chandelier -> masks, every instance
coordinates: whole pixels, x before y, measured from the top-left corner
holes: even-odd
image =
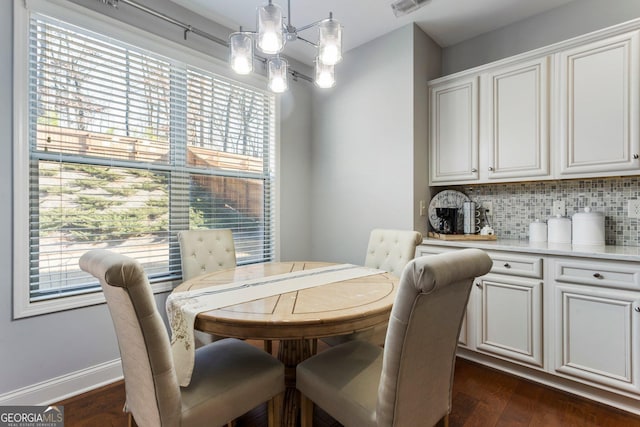
[[[250,74],[253,70],[254,46],[265,55],[271,55],[265,60],[268,74],[268,87],[272,92],[281,93],[287,90],[288,86],[287,76],[288,70],[288,62],[279,55],[284,48],[286,43],[297,40],[303,41],[317,49],[317,54],[315,60],[315,84],[321,88],[329,88],[335,86],[335,65],[342,60],[342,27],[339,22],[333,19],[332,12],[329,17],[301,27],[297,28],[291,24],[290,0],[288,2],[287,24],[285,25],[281,8],[270,0],[268,4],[257,8],[257,31],[253,32],[240,30],[230,35],[229,39],[231,68],[238,74]],[[318,27],[318,38],[316,43],[301,37],[298,33],[313,27]]]

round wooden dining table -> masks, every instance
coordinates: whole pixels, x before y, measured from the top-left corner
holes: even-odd
[[[196,317],[194,329],[216,335],[244,339],[279,340],[277,357],[284,363],[286,387],[283,418],[283,425],[292,427],[296,425],[299,406],[299,396],[295,388],[295,365],[314,354],[316,338],[346,334],[387,323],[400,279],[383,271],[375,274],[298,290],[199,313]],[[246,265],[204,274],[182,283],[173,292],[193,290],[322,267],[331,266],[333,263],[311,262],[274,262]]]

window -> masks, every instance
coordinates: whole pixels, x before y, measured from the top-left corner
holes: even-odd
[[[274,190],[275,100],[271,94],[240,84],[203,68],[81,28],[36,12],[29,13],[28,33],[26,130],[16,139],[18,150],[29,148],[17,170],[28,170],[28,185],[23,195],[16,191],[16,219],[22,207],[29,206],[25,253],[17,253],[15,258],[28,257],[28,276],[28,284],[16,279],[17,315],[53,311],[94,302],[100,288],[96,280],[78,268],[78,258],[92,248],[105,248],[133,257],[142,263],[152,282],[164,283],[181,277],[177,231],[193,228],[229,228],[233,230],[239,264],[269,261],[274,258]]]

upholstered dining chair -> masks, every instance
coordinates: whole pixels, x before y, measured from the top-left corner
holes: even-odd
[[[178,232],[178,237],[181,254],[181,263],[183,280],[187,280],[205,273],[212,272],[227,268],[231,268],[236,266],[236,254],[232,231],[229,229],[193,229]]]
[[[395,276],[399,277],[407,263],[414,258],[417,245],[422,244],[422,237],[421,233],[411,230],[379,229],[373,229],[370,234],[364,265],[368,267],[384,270]],[[321,339],[329,345],[337,345],[355,339],[364,339],[382,347],[386,336],[387,324],[348,334],[323,338]]]
[[[478,249],[466,249],[448,253],[416,258],[407,265],[403,272],[391,314],[384,349],[367,341],[355,340],[327,349],[297,365],[297,387],[302,395],[301,413],[302,427],[310,427],[314,402],[345,427],[398,427],[431,426],[442,420],[448,425],[457,341],[463,317],[474,278],[486,274],[492,265],[489,255]]]
[[[236,267],[236,254],[232,231],[228,229],[194,229],[181,231],[177,233],[181,255],[182,278],[186,281],[203,274],[229,268]],[[194,331],[196,346],[202,346],[225,337],[203,333],[199,331]],[[271,342],[264,341],[265,350],[271,353]]]
[[[126,391],[126,409],[133,418],[134,423],[142,427],[223,425],[264,402],[268,402],[269,426],[279,426],[284,389],[284,367],[277,359],[245,342],[234,339],[224,339],[197,349],[195,353],[195,365],[190,385],[182,389],[178,384],[167,331],[159,313],[146,275],[141,265],[131,258],[105,250],[91,250],[80,258],[80,267],[97,278],[101,284],[114,325],[120,351]]]
[[[400,277],[407,263],[414,258],[417,245],[422,244],[422,237],[421,233],[411,230],[377,229],[373,229],[370,234],[364,265],[370,267],[384,270],[398,277]]]

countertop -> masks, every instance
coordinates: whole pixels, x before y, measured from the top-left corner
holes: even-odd
[[[525,240],[499,239],[494,241],[447,241],[431,238],[424,238],[422,244],[424,245],[466,248],[472,247],[487,250],[531,253],[544,255],[581,257],[608,260],[629,261],[640,262],[640,247],[634,246],[574,246],[570,244],[563,244],[532,242]]]

